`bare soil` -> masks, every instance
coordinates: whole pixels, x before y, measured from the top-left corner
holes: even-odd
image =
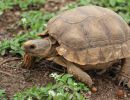
[[[16,92],[23,91],[25,89],[29,88],[33,86],[43,86],[47,84],[49,82],[53,81],[49,76],[50,73],[53,72],[52,70],[48,68],[47,63],[49,63],[45,61],[41,63],[38,64],[38,66],[36,62],[36,68],[32,70],[27,70],[20,68],[21,62],[22,61],[15,57],[6,57],[4,58],[0,58],[0,62],[4,62],[0,67],[0,88],[5,89],[6,89],[7,96],[10,98],[12,98],[12,97]],[[42,67],[41,65],[42,63]]]
[[[22,69],[21,66],[22,59],[15,57],[8,56],[6,57],[0,57],[0,88],[5,89],[6,89],[6,93],[8,97],[9,100],[12,100],[13,96],[16,92],[19,92],[24,90],[33,86],[44,86],[48,83],[50,82],[54,82],[52,78],[49,77],[49,74],[53,72],[60,72],[57,70],[52,69],[52,67],[56,67],[58,68],[56,64],[51,63],[53,62],[44,61],[46,60],[38,61],[36,62],[33,69],[31,70]],[[98,75],[95,73],[90,72],[91,76],[92,76],[96,86],[98,90],[96,93],[92,93],[90,100],[130,100],[130,91],[127,90],[127,88],[123,88],[116,85],[115,79],[112,77],[110,77],[109,73],[106,73],[102,75]],[[117,91],[118,93],[119,89],[123,90],[124,94],[125,95],[120,98],[117,95]],[[62,71],[64,70],[58,69]]]
[[[5,57],[0,57],[0,88],[5,89],[7,94],[8,100],[12,100],[13,96],[16,92],[19,92],[24,90],[33,86],[45,86],[47,83],[52,82],[53,82],[53,79],[49,77],[49,74],[53,72],[57,72],[57,70],[53,70],[49,67],[55,66],[50,62],[46,61],[40,61],[35,63],[34,68],[35,69],[30,70],[22,69],[21,66],[22,59],[17,57],[13,57],[10,55],[9,55]],[[130,100],[130,91],[127,90],[127,88],[122,88],[117,86],[114,78],[111,77],[106,73],[100,76],[101,75],[98,75],[91,73],[96,86],[98,90],[96,93],[92,93],[90,100]],[[20,27],[18,27],[18,20],[20,20],[20,15],[21,11],[18,9],[16,9],[12,10],[6,10],[2,16],[0,16],[0,41],[6,38],[9,39],[13,37],[18,33],[21,31],[25,31]],[[121,98],[117,97],[117,93],[119,89],[122,89],[125,95],[122,97]],[[52,11],[51,9],[54,8],[55,5],[51,4],[46,4],[46,9]],[[61,3],[60,6],[58,3],[58,7],[61,7]],[[67,0],[67,2],[70,2],[70,0]],[[63,3],[65,3],[64,1]],[[39,9],[41,9],[40,7]],[[51,6],[48,6],[49,5]]]

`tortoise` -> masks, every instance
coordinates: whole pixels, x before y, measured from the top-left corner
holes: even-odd
[[[122,62],[121,66],[122,66],[117,79],[120,86],[123,82],[123,84],[129,86],[130,70],[130,29],[128,25],[123,19],[123,18],[110,9],[92,5],[88,5],[90,6],[85,6],[79,7],[69,10],[63,12],[49,20],[46,30],[42,33],[38,34],[41,38],[39,39],[29,40],[24,43],[23,46],[25,53],[25,54],[22,66],[25,68],[30,69],[34,60],[35,57],[41,57],[54,62],[66,68],[68,73],[73,75],[76,79],[86,84],[90,87],[92,87],[94,83],[91,78],[87,72],[84,72],[87,70],[94,69],[107,69],[112,66],[112,65],[120,61]]]

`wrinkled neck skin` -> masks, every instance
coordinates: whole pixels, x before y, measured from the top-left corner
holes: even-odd
[[[52,44],[54,45],[51,45],[50,51],[48,53],[47,57],[44,59],[48,59],[47,60],[52,58],[58,55],[57,51],[56,50],[56,46],[57,48],[56,44]]]
[[[56,50],[56,47],[60,46],[59,45],[54,38],[50,37],[49,38],[50,46],[50,50],[49,50],[47,55],[45,59],[48,60],[50,60],[57,56],[58,54]]]

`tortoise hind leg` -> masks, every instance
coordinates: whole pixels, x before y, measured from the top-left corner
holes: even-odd
[[[125,60],[123,61],[123,65],[118,77],[119,85],[123,84],[123,86],[127,85],[130,89],[129,85],[130,87],[130,84],[127,83],[130,83],[130,58],[127,58],[122,60]]]
[[[68,73],[74,75],[75,78],[84,83],[90,87],[92,87],[93,83],[92,79],[91,78],[88,74],[78,67],[72,63],[69,63],[68,61],[67,65],[67,69]]]

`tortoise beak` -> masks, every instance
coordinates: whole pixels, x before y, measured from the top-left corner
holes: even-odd
[[[23,44],[23,48],[26,53],[28,53],[35,49],[36,47],[37,46],[30,41],[28,41]]]

